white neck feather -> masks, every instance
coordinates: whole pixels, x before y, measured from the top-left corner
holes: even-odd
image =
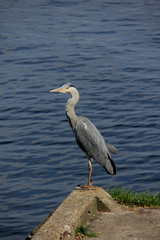
[[[78,118],[76,114],[75,113],[74,108],[77,103],[79,99],[79,94],[76,88],[71,88],[71,92],[70,92],[72,96],[73,97],[69,99],[66,104],[66,113],[68,121],[73,131],[74,131],[76,124],[78,120]]]

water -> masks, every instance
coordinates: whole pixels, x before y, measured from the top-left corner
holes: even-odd
[[[160,89],[159,85],[160,67],[160,1],[133,1],[128,0],[120,1],[84,1],[41,1],[11,1],[1,0],[0,5],[0,108],[0,159],[1,163],[0,180],[0,238],[4,240],[15,240],[23,239],[79,184],[87,184],[88,172],[87,159],[82,151],[77,147],[71,130],[65,118],[64,107],[69,96],[62,94],[50,94],[49,90],[58,87],[67,82],[72,82],[78,89],[80,93],[80,100],[76,108],[77,115],[86,116],[91,119],[101,132],[106,140],[116,146],[118,154],[113,156],[117,169],[117,175],[112,177],[108,175],[99,165],[93,162],[93,184],[103,186],[108,183],[112,186],[123,185],[139,191],[147,189],[154,191],[159,191],[160,183],[160,165],[159,161],[160,151],[159,145],[160,139]]]

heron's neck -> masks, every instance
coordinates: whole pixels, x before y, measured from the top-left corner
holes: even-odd
[[[74,90],[71,94],[72,96],[73,97],[69,99],[66,104],[66,113],[68,121],[73,131],[74,131],[76,124],[78,120],[78,118],[76,114],[75,113],[74,108],[79,99],[79,94],[77,90],[75,88]]]

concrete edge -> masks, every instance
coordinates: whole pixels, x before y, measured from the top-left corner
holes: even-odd
[[[75,231],[76,227],[80,225],[84,225],[88,223],[98,211],[110,211],[115,212],[121,209],[120,205],[116,203],[108,193],[99,187],[92,187],[89,189],[80,187],[76,187],[68,196],[47,218],[37,227],[33,231],[25,240],[65,240],[69,239],[71,240],[75,239]]]

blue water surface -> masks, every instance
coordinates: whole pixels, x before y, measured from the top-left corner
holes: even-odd
[[[83,0],[79,1],[73,0],[38,0],[34,1],[28,0],[19,1],[4,0],[0,2],[0,157],[0,240],[23,240],[78,184],[86,184],[88,177],[88,161],[85,155],[77,146],[72,132],[65,116],[65,104],[69,96],[65,94],[52,94],[48,91],[70,81],[78,88],[80,95],[80,100],[76,107],[76,114],[90,118],[101,132],[107,142],[114,144],[119,154],[112,156],[117,167],[117,176],[106,175],[106,171],[93,161],[93,169],[92,178],[93,184],[104,187],[107,183],[111,186],[123,185],[127,188],[132,188],[137,191],[149,189],[157,192],[160,188],[160,1],[103,0],[95,1]]]

